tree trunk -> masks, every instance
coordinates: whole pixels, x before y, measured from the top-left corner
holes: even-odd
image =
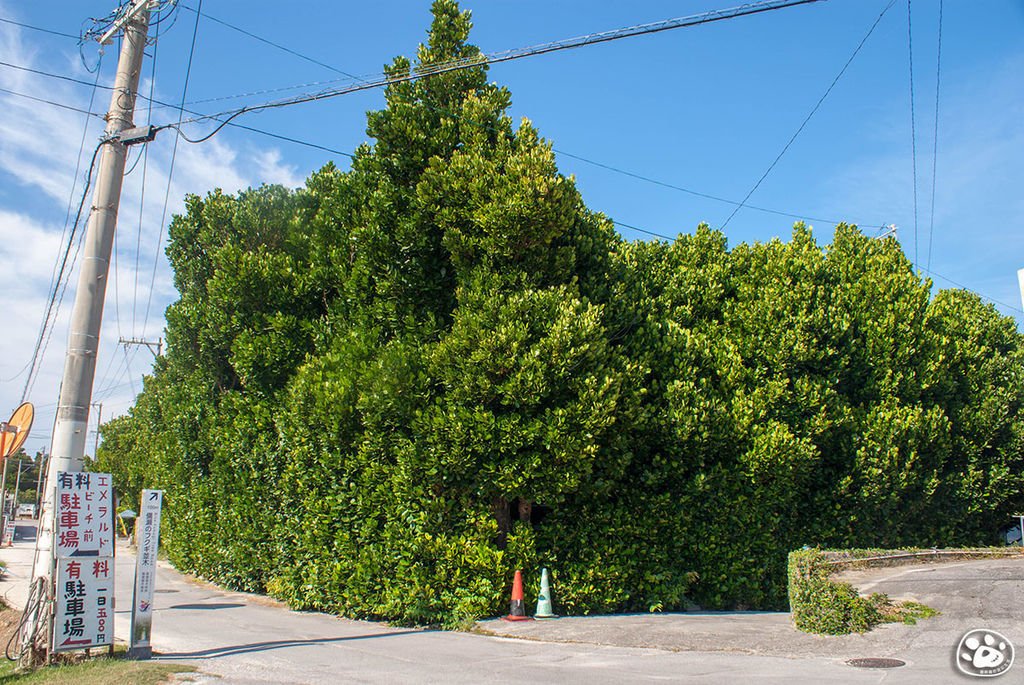
[[[506,546],[508,533],[511,528],[511,518],[508,500],[503,497],[495,497],[492,501],[492,509],[498,525],[497,545],[499,549],[504,550]]]

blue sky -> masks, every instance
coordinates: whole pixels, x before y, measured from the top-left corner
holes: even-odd
[[[858,222],[868,234],[893,223],[909,257],[925,267],[929,262],[938,288],[961,284],[1001,303],[999,310],[1024,323],[1015,271],[1024,266],[1024,191],[1024,3],[1019,0],[946,0],[943,8],[941,72],[937,70],[939,0],[914,0],[912,7],[918,210],[915,241],[907,1],[897,0],[788,151],[750,199],[750,204],[808,218],[820,242],[828,243],[834,220]],[[735,206],[614,172],[606,166],[699,193],[741,201],[811,111],[886,6],[889,0],[831,0],[810,5],[495,65],[490,78],[512,90],[514,118],[528,117],[555,146],[561,171],[574,175],[588,205],[617,221],[668,236],[691,231],[700,222],[721,226]],[[347,168],[347,157],[230,128],[202,145],[179,144],[168,184],[174,139],[165,131],[126,179],[118,233],[116,287],[109,287],[95,394],[106,418],[127,411],[153,358],[146,349],[117,347],[118,336],[161,337],[164,307],[176,298],[162,249],[165,225],[186,194],[272,183],[296,186],[328,160]],[[397,54],[412,55],[429,25],[429,1],[393,0],[360,3],[204,1],[186,97],[191,110],[213,112],[315,89],[309,87],[228,99],[211,99],[337,79],[339,74],[225,26],[218,19],[352,75],[375,75]],[[39,325],[72,191],[84,130],[87,155],[100,133],[101,122],[73,112],[0,91],[0,246],[6,327],[0,343],[0,412],[8,414],[19,402]],[[486,53],[733,6],[736,0],[686,0],[625,3],[588,0],[479,0],[462,3],[474,13],[473,41]],[[382,107],[382,92],[370,91],[244,117],[239,123],[346,152],[365,141],[365,111]],[[0,62],[92,81],[98,46],[0,22]],[[169,103],[181,96],[199,0],[185,0],[175,22],[167,19],[144,67],[142,92]],[[75,283],[73,279],[29,397],[39,410],[29,449],[48,446]],[[46,3],[0,0],[0,18],[71,34],[113,9],[114,1],[62,0]],[[91,88],[0,65],[0,88],[87,109]],[[742,208],[724,229],[731,244],[789,237],[793,217]],[[139,105],[136,123],[176,121],[176,110]],[[940,86],[934,220],[931,209],[937,73]],[[117,56],[113,45],[101,61],[99,83],[111,85]],[[105,112],[110,93],[98,90],[91,110]],[[646,234],[621,229],[628,239],[650,239]],[[196,124],[193,137],[209,130]]]

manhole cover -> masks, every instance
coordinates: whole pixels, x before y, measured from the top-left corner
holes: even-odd
[[[860,668],[895,668],[904,666],[905,662],[899,659],[887,658],[856,658],[846,661],[848,665]]]

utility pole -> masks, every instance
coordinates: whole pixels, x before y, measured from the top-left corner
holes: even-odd
[[[34,517],[38,519],[40,515],[42,492],[43,475],[45,471],[48,462],[45,451],[40,451],[36,456],[37,478],[36,495],[34,503],[35,511]]]
[[[20,492],[20,481],[22,470],[22,459],[19,458],[18,463],[18,469],[14,493],[14,510],[12,513],[12,519],[17,517],[17,509],[19,505],[18,501]]]
[[[152,127],[146,127],[149,134],[133,128],[134,108],[148,30],[150,0],[132,0],[100,41],[105,43],[118,31],[124,32],[98,168],[94,197],[84,242],[84,255],[72,313],[67,352],[52,439],[36,554],[40,562],[35,568],[33,582],[51,583],[54,576],[54,497],[58,472],[78,472],[82,470],[106,287],[128,144],[152,140]],[[41,611],[26,617],[30,635],[39,636],[35,644],[23,645],[23,662],[30,659],[33,646],[49,653],[48,630],[39,630],[41,622],[52,628],[53,614],[52,602]]]
[[[6,512],[7,508],[6,503],[6,487],[7,467],[10,459],[4,458],[3,461],[3,469],[2,476],[0,476],[0,504],[0,530],[0,536],[2,533],[6,520]]]
[[[162,354],[162,338],[159,338],[157,342],[147,341],[143,339],[133,338],[128,339],[121,337],[118,343],[126,347],[134,345],[139,346],[145,346],[153,354],[155,359]]]
[[[94,451],[92,457],[94,461],[98,458],[98,449],[100,437],[100,427],[102,420],[102,403],[92,403],[92,406],[97,407],[97,416],[95,436]]]

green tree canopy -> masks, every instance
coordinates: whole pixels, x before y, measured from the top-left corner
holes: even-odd
[[[1014,323],[963,290],[932,293],[892,238],[873,240],[842,224],[825,247],[800,223],[789,240],[729,246],[725,235],[702,226],[669,242],[623,242],[605,217],[590,210],[533,123],[508,118],[511,95],[479,66],[388,86],[385,109],[368,114],[368,136],[347,171],[327,164],[297,190],[268,186],[233,194],[192,195],[170,226],[169,255],[180,297],[167,311],[167,347],[129,415],[107,422],[96,468],[112,471],[127,503],[145,486],[166,489],[166,548],[178,567],[241,589],[270,592],[299,607],[413,623],[458,622],[500,611],[512,570],[551,566],[563,611],[673,610],[694,601],[710,607],[782,607],[785,602],[786,554],[801,545],[858,546],[985,544],[1024,502],[1021,337]],[[413,60],[397,57],[386,70],[397,77],[481,53],[468,42],[471,20],[452,0],[436,0],[432,28]]]

